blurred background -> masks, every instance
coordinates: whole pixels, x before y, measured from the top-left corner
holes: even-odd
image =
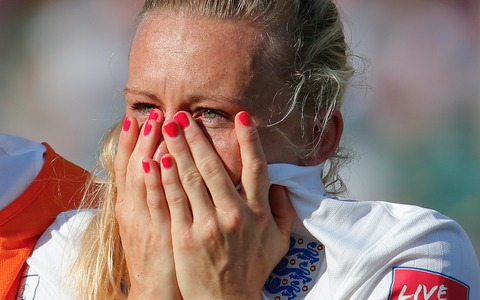
[[[351,88],[347,93],[343,111],[346,122],[344,142],[355,154],[351,162],[342,172],[349,188],[348,197],[363,200],[381,200],[414,204],[435,209],[459,222],[468,233],[480,258],[480,0],[338,0],[345,22],[345,27],[354,57],[353,61],[358,71]],[[46,142],[68,159],[88,169],[94,166],[99,142],[108,128],[121,119],[124,111],[123,88],[127,78],[127,60],[136,15],[142,4],[141,0],[0,0],[0,131]]]

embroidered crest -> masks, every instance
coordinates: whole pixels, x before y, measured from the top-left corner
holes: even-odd
[[[290,237],[290,247],[288,253],[279,263],[272,272],[266,282],[264,288],[270,294],[270,298],[277,300],[290,300],[302,298],[307,294],[314,284],[314,280],[318,270],[318,265],[320,254],[324,246],[314,239],[308,239],[304,237]]]

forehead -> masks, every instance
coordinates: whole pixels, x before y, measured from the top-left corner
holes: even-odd
[[[147,15],[139,26],[132,46],[130,60],[130,73],[129,84],[138,79],[144,84],[149,81],[154,81],[160,78],[171,82],[187,84],[192,87],[212,88],[217,89],[221,88],[220,81],[226,86],[237,89],[236,93],[250,85],[252,78],[259,67],[259,58],[262,52],[262,44],[259,32],[250,22],[242,20],[227,20],[161,12],[154,12]]]
[[[182,42],[180,41],[193,40],[197,37],[201,40],[207,39],[209,43],[220,43],[225,46],[229,45],[236,46],[240,45],[244,47],[254,46],[251,42],[256,38],[259,31],[254,25],[254,22],[247,19],[230,19],[224,18],[208,17],[197,14],[180,13],[160,10],[147,13],[138,26],[137,37],[141,37],[144,33],[153,38],[167,34],[172,41]]]

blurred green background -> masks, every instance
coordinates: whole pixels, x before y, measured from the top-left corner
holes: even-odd
[[[345,99],[344,113],[346,124],[343,141],[355,154],[353,161],[342,171],[350,191],[348,197],[363,200],[381,200],[414,204],[435,209],[459,222],[467,231],[480,257],[480,0],[435,0],[339,0],[352,53],[357,56],[351,59],[359,71]],[[106,130],[122,117],[124,107],[122,90],[127,77],[127,58],[136,15],[142,3],[138,0],[29,0],[0,0],[0,131],[23,136],[38,141],[46,141],[67,158],[89,170],[94,164],[98,144]]]

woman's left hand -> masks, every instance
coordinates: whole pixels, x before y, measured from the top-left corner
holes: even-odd
[[[173,250],[178,283],[183,299],[260,299],[263,286],[268,276],[288,250],[289,239],[295,214],[284,188],[279,186],[270,186],[267,165],[256,129],[247,113],[242,111],[235,117],[235,129],[240,149],[242,166],[241,179],[241,191],[237,190],[223,164],[201,129],[189,114],[180,111],[174,118],[180,122],[166,122],[163,127],[164,135],[169,154],[164,155],[162,159],[161,176],[167,202],[170,209]]]

